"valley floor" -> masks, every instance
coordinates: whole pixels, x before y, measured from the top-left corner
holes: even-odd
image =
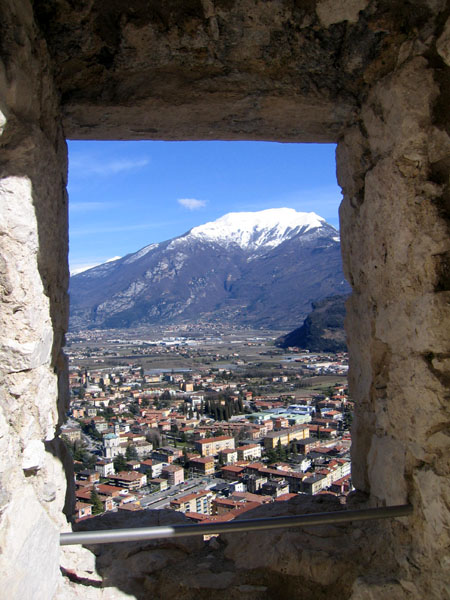
[[[346,495],[352,490],[350,457],[352,405],[347,393],[347,354],[315,354],[296,348],[281,350],[272,344],[280,332],[243,329],[187,327],[131,331],[88,331],[69,334],[67,348],[70,364],[71,403],[69,418],[62,433],[76,462],[76,521],[107,511],[137,511],[149,508],[168,508],[183,512],[195,522],[229,520],[261,504],[290,499],[298,495],[333,494],[345,502]]]

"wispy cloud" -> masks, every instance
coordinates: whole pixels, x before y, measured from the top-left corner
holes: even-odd
[[[83,202],[69,202],[69,211],[76,213],[81,213],[90,212],[98,210],[110,209],[118,205],[115,203],[106,201],[104,202],[92,201],[94,202],[85,201],[87,202],[81,201]]]
[[[193,198],[182,198],[177,200],[178,203],[185,208],[189,210],[197,210],[206,206],[206,201]]]
[[[174,224],[174,222],[154,222],[150,223],[146,223],[123,225],[117,225],[95,226],[80,228],[75,228],[70,231],[70,237],[77,237],[89,235],[93,235],[134,231],[156,229],[165,226]]]
[[[103,160],[97,157],[82,155],[77,155],[71,158],[69,165],[69,172],[74,173],[78,176],[88,176],[92,175],[105,176],[111,176],[123,172],[137,170],[141,169],[150,163],[150,159],[146,158],[134,159],[124,158],[120,158],[112,160]]]

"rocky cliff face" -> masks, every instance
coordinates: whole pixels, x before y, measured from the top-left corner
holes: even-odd
[[[312,306],[313,310],[307,317],[302,326],[276,340],[276,345],[283,348],[294,347],[298,347],[316,352],[335,352],[344,351],[347,349],[344,326],[346,296],[333,296],[317,302],[313,302]]]
[[[305,315],[312,299],[319,299],[332,293],[345,293],[349,289],[342,272],[338,232],[314,213],[299,213],[292,209],[271,209],[254,213],[231,213],[215,221],[195,228],[180,237],[158,244],[152,244],[122,259],[104,264],[72,277],[70,286],[71,304],[71,327],[76,328],[123,328],[144,324],[195,321],[200,319],[218,322],[288,329]]]

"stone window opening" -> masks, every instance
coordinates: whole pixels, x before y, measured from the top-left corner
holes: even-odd
[[[138,251],[140,245],[147,246],[155,242],[161,242],[159,238],[155,240],[150,236],[155,235],[155,230],[144,231],[146,236],[140,243],[135,240],[132,234],[123,233],[115,234],[108,234],[108,238],[126,238],[117,242],[129,243],[125,250],[119,249],[114,245],[107,250],[102,250],[101,228],[105,226],[111,227],[110,219],[105,223],[99,216],[95,209],[99,207],[103,198],[107,197],[106,205],[116,202],[116,197],[121,197],[120,192],[114,192],[117,195],[109,196],[108,189],[103,184],[108,182],[105,174],[110,164],[113,171],[109,178],[114,182],[114,172],[120,169],[120,162],[126,165],[134,161],[137,165],[144,165],[140,173],[133,169],[123,174],[117,185],[121,185],[127,188],[127,179],[131,183],[138,175],[142,181],[147,180],[151,183],[154,170],[156,168],[160,178],[164,178],[164,171],[161,172],[160,161],[157,162],[157,167],[152,169],[148,166],[150,161],[157,161],[157,153],[162,150],[160,145],[152,146],[146,146],[142,149],[121,143],[111,146],[88,142],[82,144],[69,142],[69,176],[68,187],[78,191],[70,199],[69,210],[71,214],[71,203],[75,211],[92,208],[87,205],[86,200],[94,199],[93,211],[89,210],[86,215],[82,212],[83,221],[79,218],[70,226],[70,230],[76,235],[83,235],[81,239],[87,240],[83,247],[90,248],[93,239],[96,246],[89,251],[105,256],[119,253],[124,255]],[[336,195],[336,209],[338,204],[339,188],[334,189],[330,183],[335,175],[322,172],[331,165],[327,154],[323,154],[323,159],[319,163],[309,156],[322,157],[317,147],[312,147],[304,144],[290,149],[285,146],[275,145],[275,148],[268,148],[266,144],[261,145],[257,144],[237,149],[240,153],[245,152],[245,156],[249,156],[248,160],[249,174],[245,184],[248,188],[249,180],[253,176],[254,167],[249,158],[253,152],[261,162],[269,164],[271,159],[280,162],[280,156],[284,157],[292,163],[291,171],[295,174],[294,180],[306,187],[306,192],[297,192],[301,201],[297,201],[296,209],[305,212],[315,211],[323,215],[323,210],[330,211],[319,195],[324,193],[323,186],[327,183],[326,193],[331,197],[331,189]],[[315,162],[320,170],[320,179],[321,187],[316,194],[308,190],[303,181],[302,171],[295,171],[293,166],[302,167],[301,162],[304,154],[309,163]],[[226,164],[230,163],[230,154],[236,146],[231,142],[227,142],[228,148],[206,147],[207,154],[216,153],[219,161]],[[172,164],[178,160],[183,160],[184,153],[189,153],[190,146],[184,149],[182,143],[176,146],[173,152],[163,148],[162,154],[170,153],[166,161]],[[233,182],[232,187],[237,187],[236,192],[239,196],[239,184],[230,170],[225,177]],[[193,180],[200,179],[205,186],[205,175],[200,165],[198,174]],[[197,211],[196,226],[209,219]],[[221,210],[221,214],[237,210],[224,204]],[[80,220],[87,229],[89,234],[84,236],[83,231],[79,232],[80,226]],[[327,219],[336,224],[331,212],[325,212]],[[290,330],[300,325],[303,319],[291,324]],[[156,195],[150,187],[145,193],[151,197]],[[95,229],[100,222],[100,233],[98,242]],[[139,209],[139,223],[146,220]],[[277,191],[278,195],[286,193],[286,184],[282,190]],[[86,260],[89,267],[95,266],[92,260]],[[75,242],[80,240],[76,238],[70,242],[71,249]],[[258,196],[258,191],[252,191],[252,198]],[[182,231],[178,225],[179,234],[188,229],[186,225]],[[189,181],[183,183],[184,187],[192,185]],[[130,208],[127,202],[126,213],[130,213]],[[217,203],[217,199],[213,197],[209,198]],[[127,237],[133,240],[130,245]],[[336,166],[333,155],[334,171]],[[119,218],[120,226],[124,223]],[[134,227],[133,223],[129,223],[130,227]],[[129,194],[135,194],[132,189]],[[150,330],[153,325],[147,325]],[[260,176],[256,170],[256,175]]]
[[[80,588],[91,597],[133,597],[223,598],[246,594],[249,598],[318,597],[318,593],[338,598],[444,598],[447,594],[445,555],[449,522],[447,506],[448,475],[448,247],[449,99],[448,84],[450,24],[447,4],[443,1],[411,0],[409,4],[368,1],[247,3],[196,1],[186,3],[95,3],[5,1],[0,8],[2,31],[0,106],[1,116],[0,242],[2,249],[0,292],[2,399],[0,414],[2,581],[11,598],[75,598]],[[353,291],[347,306],[351,396],[357,399],[352,450],[356,505],[368,506],[412,502],[415,515],[403,521],[314,533],[288,531],[279,536],[243,536],[201,548],[179,542],[178,546],[99,555],[96,561],[106,576],[103,589],[93,568],[92,553],[61,554],[58,533],[68,527],[62,512],[67,488],[63,466],[65,455],[57,434],[67,408],[66,364],[62,350],[68,315],[66,138],[250,139],[337,143],[337,170],[344,197],[340,212],[344,269]],[[60,564],[77,571],[62,579]]]

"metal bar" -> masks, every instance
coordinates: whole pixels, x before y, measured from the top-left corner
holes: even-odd
[[[386,507],[309,514],[304,515],[249,519],[220,523],[196,524],[187,524],[153,527],[62,533],[60,539],[60,545],[87,544],[95,544],[136,541],[199,535],[205,535],[244,531],[252,531],[288,527],[343,523],[343,522],[400,517],[404,517],[412,514],[413,510],[411,504]]]

